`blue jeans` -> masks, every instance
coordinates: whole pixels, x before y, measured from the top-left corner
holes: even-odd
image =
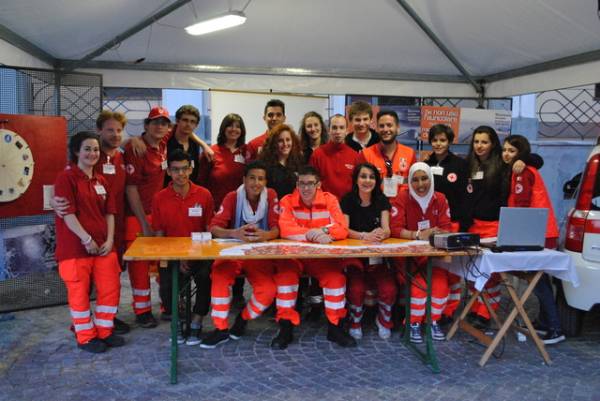
[[[552,330],[561,330],[561,325],[556,304],[552,287],[549,276],[545,273],[544,273],[534,289],[534,293],[538,298],[540,306],[540,312],[538,318],[538,322]]]

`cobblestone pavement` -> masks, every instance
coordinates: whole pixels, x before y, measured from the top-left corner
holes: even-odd
[[[77,349],[72,334],[68,331],[69,315],[67,306],[56,307],[15,313],[13,320],[0,322],[0,400],[207,400],[396,400],[600,400],[600,315],[597,311],[588,315],[583,336],[548,348],[554,365],[545,366],[530,340],[521,344],[510,334],[500,359],[492,358],[483,369],[477,363],[484,349],[462,333],[450,342],[436,343],[442,374],[433,374],[401,343],[397,332],[388,340],[381,340],[373,329],[365,329],[365,335],[357,349],[342,349],[326,341],[326,323],[304,323],[296,332],[296,340],[286,351],[273,351],[268,346],[276,331],[275,325],[267,316],[249,323],[247,335],[239,341],[231,341],[214,350],[204,350],[198,347],[180,346],[179,385],[169,385],[169,325],[164,322],[156,329],[135,328],[126,336],[128,345],[99,355],[91,355]],[[128,282],[124,279],[120,318],[133,323]],[[154,290],[155,303],[158,298]]]

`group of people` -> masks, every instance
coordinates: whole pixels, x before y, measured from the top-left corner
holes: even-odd
[[[474,130],[466,161],[449,151],[455,135],[449,127],[436,124],[428,133],[433,153],[423,162],[417,162],[415,150],[398,142],[399,120],[395,111],[383,110],[374,117],[370,104],[358,101],[350,106],[348,119],[339,113],[330,118],[328,128],[320,114],[310,111],[301,120],[298,134],[286,123],[285,104],[273,98],[264,107],[265,132],[247,143],[244,121],[238,114],[228,114],[221,123],[216,144],[209,146],[193,134],[201,118],[198,110],[189,104],[177,109],[174,125],[166,109],[154,106],[145,120],[143,136],[129,140],[121,152],[126,117],[118,112],[102,111],[97,120],[97,132],[78,132],[69,142],[70,163],[56,180],[53,204],[56,214],[57,240],[56,254],[60,275],[67,287],[72,326],[79,348],[95,353],[123,345],[128,325],[116,318],[119,301],[122,254],[137,236],[190,236],[192,232],[210,231],[215,238],[235,238],[245,242],[260,242],[280,238],[324,244],[347,238],[376,242],[392,237],[423,241],[436,233],[462,230],[479,233],[482,237],[496,236],[500,206],[549,207],[548,246],[555,245],[558,233],[550,202],[526,138],[514,134],[506,138],[503,149],[495,130],[484,125]],[[293,340],[294,327],[301,323],[297,303],[304,282],[300,276],[310,276],[310,301],[321,302],[328,322],[327,339],[343,347],[355,346],[362,337],[363,313],[372,306],[379,337],[389,339],[394,322],[392,311],[398,296],[398,287],[411,273],[410,304],[411,342],[422,343],[426,297],[423,259],[407,268],[403,259],[359,258],[355,259],[249,260],[219,260],[213,263],[174,261],[158,268],[162,318],[168,320],[171,315],[172,269],[195,282],[196,294],[189,335],[180,341],[208,349],[245,334],[247,324],[274,303],[279,330],[270,346],[284,350]],[[442,324],[452,319],[462,294],[462,278],[434,266],[432,278],[432,339],[445,340]],[[152,311],[149,262],[127,262],[137,325],[146,329],[158,326]],[[535,288],[542,305],[539,324],[549,330],[544,340],[558,342],[562,336],[547,277]],[[230,327],[229,314],[243,272],[253,291]],[[497,308],[500,295],[499,281],[491,278],[486,295],[492,308]],[[474,305],[472,319],[483,325],[490,319],[484,303]],[[204,317],[210,313],[215,329],[201,336]],[[92,283],[98,300],[92,314],[89,297]]]

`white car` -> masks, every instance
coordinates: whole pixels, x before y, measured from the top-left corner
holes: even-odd
[[[559,287],[557,302],[563,330],[567,336],[575,336],[580,334],[584,312],[588,311],[596,304],[600,304],[600,146],[596,146],[589,156],[578,187],[575,206],[569,212],[563,249],[567,254],[571,255],[580,280],[580,286],[576,288],[569,283],[562,281],[562,292]]]

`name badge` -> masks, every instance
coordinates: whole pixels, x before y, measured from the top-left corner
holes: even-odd
[[[482,171],[477,171],[472,177],[472,179],[477,180],[482,180],[484,177],[484,172]]]
[[[161,163],[161,168],[162,170],[166,170],[168,166],[168,164],[167,160],[163,160]]]
[[[99,184],[98,184],[93,187],[98,195],[105,195],[107,194],[106,190],[103,185]]]
[[[382,264],[383,262],[383,258],[379,257],[369,257],[369,265],[375,265]]]
[[[244,156],[240,154],[236,154],[234,157],[234,162],[238,163],[245,164],[245,160]]]
[[[194,169],[195,167],[195,161],[193,160],[191,160],[191,168]]]
[[[428,220],[423,220],[418,222],[418,230],[425,230],[430,228],[430,221]]]
[[[405,177],[401,175],[393,175],[393,179],[396,181],[396,185],[401,185],[405,183]]]
[[[202,207],[198,206],[196,207],[192,207],[188,208],[188,216],[191,217],[201,217],[202,215]]]
[[[444,168],[440,166],[434,166],[430,168],[433,175],[443,175]]]
[[[103,163],[102,170],[103,174],[113,175],[116,174],[116,169],[114,164],[106,163],[104,165]]]
[[[384,177],[383,182],[384,189],[383,191],[386,197],[393,197],[397,196],[398,185],[394,177]]]

